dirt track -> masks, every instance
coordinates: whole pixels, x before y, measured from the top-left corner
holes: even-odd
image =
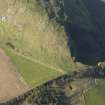
[[[15,69],[9,59],[3,51],[4,50],[0,49],[0,101],[3,101],[8,100],[23,93],[28,90],[28,87],[23,79],[20,75],[20,74],[15,71],[14,69]]]

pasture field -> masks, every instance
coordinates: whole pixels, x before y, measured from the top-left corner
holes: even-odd
[[[47,81],[52,79],[53,77],[53,79],[59,76],[64,74],[65,73],[64,71],[57,68],[50,67],[50,65],[45,64],[47,65],[45,65],[38,61],[35,61],[33,58],[33,60],[25,56],[23,56],[17,53],[10,50],[6,50],[7,53],[11,59],[11,60],[16,68],[17,68],[17,70],[22,76],[28,84],[30,87],[31,89],[31,87],[35,87],[44,83]]]
[[[105,86],[103,85],[97,85],[97,86],[90,90],[86,95],[86,105],[105,105]]]

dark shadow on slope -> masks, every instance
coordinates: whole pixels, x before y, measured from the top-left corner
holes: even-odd
[[[61,24],[64,25],[68,38],[68,45],[70,49],[71,55],[75,61],[80,62],[84,64],[92,65],[96,65],[97,62],[101,61],[105,61],[105,29],[105,5],[103,1],[102,3],[102,0],[63,0],[41,0],[41,3],[46,10],[50,19],[54,19]]]
[[[71,55],[71,56],[75,58],[75,61],[81,62],[85,64],[93,65],[97,63],[96,62],[101,60],[103,59],[99,56],[103,54],[102,53],[97,42],[93,36],[97,35],[97,32],[95,32],[89,31],[76,25],[74,25],[67,23],[65,26],[65,30],[67,34],[68,38],[68,44],[70,49]]]
[[[100,30],[105,34],[105,0],[82,0],[90,13],[90,14],[93,19],[93,20],[96,24],[94,25],[97,25]]]
[[[71,56],[75,58],[75,61],[78,61],[82,63],[90,65],[94,65],[99,61],[104,61],[105,59],[105,52],[104,54],[105,50],[105,6],[104,2],[103,2],[100,0],[83,0],[84,4],[88,10],[90,15],[91,21],[91,22],[95,27],[95,29],[88,29],[85,27],[81,27],[81,24],[76,24],[68,22],[65,23],[65,30],[68,36],[68,44],[71,52]]]

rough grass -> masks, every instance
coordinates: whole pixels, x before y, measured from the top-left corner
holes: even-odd
[[[74,69],[78,68],[79,67],[83,67],[83,65],[79,64],[75,65],[72,60],[71,58],[69,49],[67,44],[68,40],[63,28],[64,27],[59,26],[55,21],[51,20],[49,20],[47,15],[45,11],[40,7],[37,1],[37,0],[27,0],[0,0],[0,5],[4,4],[2,5],[4,6],[0,6],[0,10],[2,10],[2,12],[0,12],[0,16],[6,16],[7,18],[6,22],[0,22],[0,45],[3,48],[7,49],[7,47],[6,43],[11,43],[15,48],[14,50],[18,52],[22,55],[25,55],[33,59],[43,62],[52,66],[56,68],[59,68],[69,72]],[[29,84],[33,85],[36,80],[40,85],[41,80],[45,81],[57,76],[58,75],[56,71],[52,70],[48,70],[49,68],[44,67],[38,64],[35,64],[21,57],[15,56],[17,55],[12,55],[12,57],[10,53],[10,56],[13,62],[20,72],[24,77]],[[34,72],[36,72],[36,76],[34,76]],[[39,73],[41,69],[43,72]],[[9,45],[8,47],[12,49]],[[30,72],[29,74],[29,70],[30,68]]]
[[[8,42],[10,42],[14,44],[16,48],[20,50],[21,53],[24,53],[31,57],[30,55],[32,55],[32,59],[33,58],[40,60],[40,61],[48,63],[56,67],[59,67],[66,70],[69,70],[75,67],[75,64],[72,62],[69,49],[67,45],[68,40],[63,28],[64,27],[59,26],[55,21],[49,21],[49,20],[45,11],[40,8],[41,7],[37,5],[35,0],[31,0],[30,3],[27,3],[26,0],[22,0],[22,2],[16,0],[16,2],[12,3],[12,1],[10,0],[11,2],[10,4],[8,0],[8,9],[9,10],[5,11],[7,17],[9,17],[7,22],[3,23],[2,22],[2,27],[1,31],[3,31],[1,35],[0,33],[0,40],[2,40],[1,43]],[[0,25],[1,27],[1,23]]]
[[[101,85],[99,85],[89,91],[86,95],[86,102],[87,104],[85,105],[105,105],[105,86]]]

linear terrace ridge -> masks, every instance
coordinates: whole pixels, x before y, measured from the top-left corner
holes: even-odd
[[[22,57],[26,58],[26,59],[39,64],[44,66],[48,68],[50,68],[59,72],[62,74],[63,74],[67,73],[63,70],[58,68],[56,68],[48,64],[46,64],[36,59],[33,59],[25,55],[22,55],[22,54],[15,51],[11,50],[12,52]]]

